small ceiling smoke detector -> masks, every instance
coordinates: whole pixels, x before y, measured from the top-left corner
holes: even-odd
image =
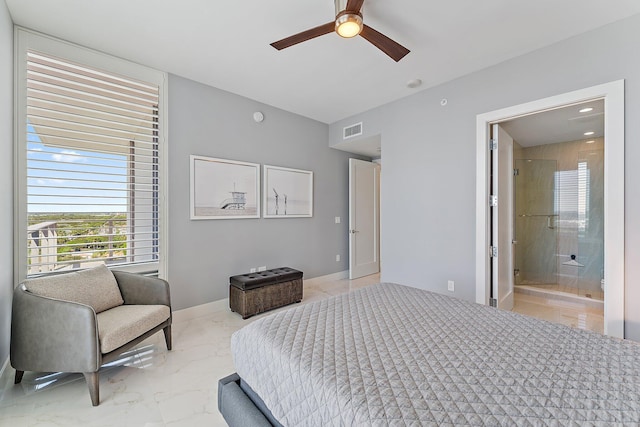
[[[256,123],[259,123],[263,121],[264,119],[264,114],[261,112],[258,111],[253,113],[253,118]]]
[[[422,80],[420,79],[414,79],[409,81],[408,81],[406,85],[409,88],[416,88],[422,85]]]
[[[587,108],[583,108],[579,110],[579,113],[585,113],[593,111],[593,108],[591,107],[585,107]]]

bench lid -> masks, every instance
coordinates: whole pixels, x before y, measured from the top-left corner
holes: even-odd
[[[230,284],[240,289],[245,290],[257,288],[264,286],[293,280],[302,278],[303,274],[302,272],[288,267],[283,267],[255,273],[251,273],[233,276],[230,277]]]

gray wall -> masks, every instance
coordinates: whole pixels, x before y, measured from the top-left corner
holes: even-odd
[[[626,79],[625,214],[626,278],[625,296],[626,306],[625,336],[640,341],[640,312],[635,307],[640,299],[640,199],[636,183],[640,181],[640,119],[640,14],[469,75],[331,125],[330,130],[330,145],[339,142],[343,126],[362,121],[366,137],[382,133],[382,155],[384,166],[381,187],[381,243],[382,279],[446,293],[447,279],[456,280],[456,296],[475,301],[475,239],[476,115],[490,111],[619,79]],[[445,108],[439,104],[442,98],[449,99]]]
[[[3,237],[0,241],[0,369],[8,356],[9,348],[11,305],[13,287],[13,156],[13,24],[4,0],[0,2],[0,148],[4,154],[0,158],[0,207],[0,229]]]
[[[170,74],[169,81],[169,234],[168,273],[175,308],[179,309],[228,297],[228,276],[249,272],[249,268],[265,265],[269,268],[288,266],[302,270],[306,279],[346,270],[348,243],[347,225],[348,203],[348,154],[328,147],[328,125],[271,107],[243,97]],[[199,220],[189,220],[189,158],[193,154],[314,171],[314,213],[312,218]],[[266,117],[262,123],[253,122],[253,111],[262,111]],[[334,216],[342,217],[342,224],[335,224]],[[336,254],[340,254],[342,262],[335,262]]]

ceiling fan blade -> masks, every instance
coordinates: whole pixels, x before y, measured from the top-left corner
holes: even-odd
[[[360,35],[375,46],[381,50],[395,61],[397,62],[410,52],[409,50],[393,40],[381,33],[368,26],[365,24]]]
[[[352,12],[360,12],[361,9],[364,2],[364,0],[348,0],[345,10]]]
[[[281,50],[302,42],[327,34],[335,31],[335,21],[330,22],[325,24],[299,33],[275,42],[271,43],[271,45],[278,50]]]

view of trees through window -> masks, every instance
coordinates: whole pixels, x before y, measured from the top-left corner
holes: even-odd
[[[78,262],[86,259],[89,253],[90,258],[109,259],[124,258],[127,252],[126,235],[126,214],[80,214],[51,213],[47,214],[30,214],[29,219],[29,228],[44,223],[56,222],[57,242],[59,246],[56,251],[58,263],[65,263],[71,261]]]
[[[97,262],[104,262],[109,264],[126,262],[130,240],[129,203],[127,195],[127,187],[132,178],[128,176],[126,156],[90,152],[46,146],[37,140],[37,132],[32,128],[29,134],[31,140],[27,154],[28,176],[28,234],[30,252],[28,262],[30,274],[87,267]]]
[[[29,51],[27,57],[26,174],[27,256],[27,275],[38,275],[56,271],[86,268],[101,263],[113,265],[157,262],[159,257],[159,199],[158,86],[149,84],[35,52]]]

